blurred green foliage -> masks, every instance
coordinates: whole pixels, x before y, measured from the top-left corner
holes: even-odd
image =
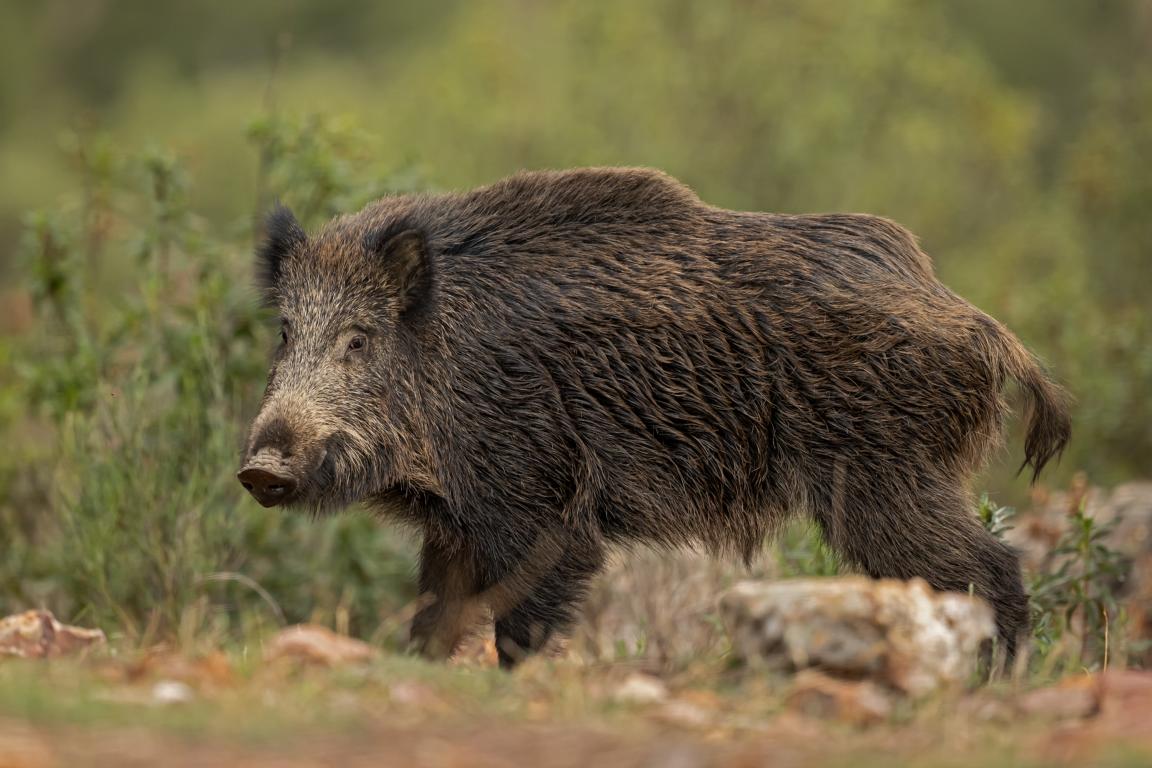
[[[1152,50],[1152,14],[1145,0],[1091,0],[946,3],[941,0],[874,0],[864,3],[819,3],[800,0],[637,0],[629,3],[487,0],[472,3],[254,2],[240,7],[204,0],[172,10],[139,0],[84,4],[16,1],[0,9],[0,161],[7,181],[0,190],[0,273],[13,278],[22,211],[55,204],[77,167],[75,153],[58,151],[64,128],[91,141],[94,128],[125,146],[166,146],[196,180],[188,201],[214,231],[241,232],[266,194],[267,158],[251,154],[240,127],[270,115],[341,115],[336,142],[358,146],[351,165],[378,167],[383,179],[403,172],[444,188],[481,184],[523,167],[617,164],[653,164],[683,178],[712,203],[739,208],[787,211],[860,210],[891,216],[917,232],[948,284],[1007,323],[1046,359],[1077,396],[1076,439],[1055,481],[1081,468],[1105,484],[1152,472],[1152,319],[1144,295],[1152,264]],[[326,189],[324,150],[287,135],[277,151],[296,154],[328,205],[314,217],[351,207]],[[1024,485],[1011,479],[1008,456],[988,480],[998,494],[1022,500]]]
[[[14,0],[0,5],[0,432],[12,446],[0,459],[0,608],[47,601],[63,613],[128,611],[139,634],[179,621],[175,607],[200,600],[229,620],[266,602],[239,579],[204,580],[211,574],[236,573],[265,587],[289,617],[346,612],[366,632],[401,598],[407,550],[362,517],[313,526],[259,509],[233,487],[232,464],[267,361],[267,335],[248,285],[251,237],[257,213],[279,196],[313,225],[389,190],[473,186],[522,168],[604,164],[653,165],[680,176],[711,203],[735,208],[786,211],[856,210],[891,216],[916,232],[948,285],[1007,323],[1077,396],[1074,443],[1048,482],[1061,483],[1077,468],[1103,484],[1152,473],[1152,318],[1146,297],[1152,257],[1152,9],[1145,0],[1025,0],[813,2],[802,0],[637,0],[627,3],[505,0],[365,3],[357,0],[180,4]],[[983,480],[997,497],[1021,502],[1026,490],[1013,444]],[[784,546],[784,560],[810,555],[801,536]],[[96,546],[116,561],[84,558]]]
[[[388,618],[412,598],[410,546],[366,515],[318,521],[261,509],[236,491],[234,474],[245,416],[259,396],[272,330],[248,287],[245,237],[220,236],[188,207],[188,176],[167,152],[122,153],[104,139],[73,138],[68,142],[80,169],[81,191],[59,209],[29,216],[25,244],[27,285],[35,305],[34,325],[15,355],[17,378],[9,385],[28,410],[9,414],[11,434],[44,432],[43,441],[31,440],[16,458],[31,463],[21,470],[5,463],[9,476],[28,484],[0,506],[0,613],[42,603],[62,614],[119,630],[135,641],[211,630],[242,635],[263,624],[311,619],[339,623],[361,635],[396,627]],[[289,121],[267,118],[250,132],[265,161],[267,192],[318,217],[329,215],[337,203],[356,205],[390,189],[379,180],[364,186],[349,170],[353,161],[343,126],[323,120]]]

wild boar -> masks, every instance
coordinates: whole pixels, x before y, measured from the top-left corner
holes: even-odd
[[[1036,474],[1062,450],[1071,434],[1066,396],[1008,329],[944,287],[909,232],[888,220],[866,215],[783,215],[715,209],[668,175],[642,168],[525,172],[471,192],[387,197],[308,236],[284,207],[272,212],[257,258],[264,292],[283,323],[262,406],[251,428],[239,480],[263,505],[295,505],[321,514],[361,501],[418,528],[423,536],[419,585],[432,599],[413,620],[412,640],[425,655],[449,655],[482,607],[492,608],[500,663],[510,667],[565,627],[611,545],[696,546],[749,559],[791,515],[809,515],[841,558],[873,577],[922,577],[938,590],[973,590],[992,604],[1009,653],[1028,626],[1028,601],[1015,552],[983,529],[975,514],[969,483],[999,441],[1009,408],[1004,391],[1013,380],[1032,402],[1024,458]]]

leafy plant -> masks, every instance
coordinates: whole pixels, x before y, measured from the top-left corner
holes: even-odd
[[[999,539],[1004,540],[1007,534],[1013,527],[1011,523],[1016,515],[1015,509],[1011,507],[999,506],[992,502],[988,494],[984,492],[980,497],[978,504],[978,516],[985,529]]]
[[[272,621],[337,620],[353,632],[368,635],[411,597],[408,577],[412,562],[406,542],[364,514],[315,521],[261,509],[244,495],[233,477],[246,417],[260,394],[271,334],[248,280],[251,244],[244,226],[222,236],[208,228],[191,207],[191,179],[175,156],[165,151],[121,152],[102,139],[72,137],[65,143],[81,181],[79,194],[55,210],[28,216],[25,243],[25,276],[36,310],[34,331],[11,351],[19,377],[16,391],[41,438],[23,449],[24,462],[1,464],[0,482],[24,492],[0,508],[0,611],[45,604],[63,616],[107,627],[141,640],[212,628],[238,635]],[[300,121],[267,119],[251,132],[267,162],[268,194],[291,200],[303,191],[315,216],[358,205],[386,187],[351,161],[358,145],[344,123],[313,118]]]
[[[1061,663],[1073,669],[1105,665],[1108,651],[1106,640],[1124,619],[1116,595],[1127,568],[1123,556],[1106,543],[1112,524],[1101,525],[1089,514],[1082,499],[1068,516],[1059,539],[1044,559],[1041,570],[1026,575],[1032,613],[1031,621],[1038,663],[1049,666]],[[1013,508],[998,506],[985,493],[979,500],[978,515],[985,528],[999,539],[1004,540],[1017,514]]]
[[[1100,525],[1086,510],[1082,501],[1068,517],[1066,529],[1049,556],[1049,569],[1035,576],[1030,585],[1033,609],[1034,633],[1042,656],[1067,637],[1074,649],[1069,660],[1074,667],[1105,665],[1108,651],[1106,640],[1123,617],[1115,594],[1126,570],[1122,555],[1108,546],[1106,540],[1112,524]]]

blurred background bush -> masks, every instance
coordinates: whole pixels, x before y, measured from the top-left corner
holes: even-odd
[[[1074,443],[1046,482],[1060,486],[1078,469],[1103,485],[1152,474],[1152,313],[1148,311],[1152,248],[1152,8],[1150,0],[968,0],[874,0],[852,3],[759,0],[364,2],[356,0],[154,3],[141,0],[10,0],[0,5],[0,426],[7,448],[0,456],[0,611],[45,603],[67,617],[112,623],[132,638],[317,616],[365,634],[394,632],[392,617],[409,598],[410,543],[361,516],[315,524],[259,509],[232,479],[244,421],[260,391],[272,335],[248,282],[254,218],[274,197],[286,200],[312,225],[387,192],[486,183],[518,169],[600,164],[652,165],[678,176],[717,206],[774,211],[864,211],[891,217],[915,231],[947,284],[1016,330],[1077,396]],[[1027,495],[1016,446],[1009,446],[980,482],[996,499],[1020,503]]]

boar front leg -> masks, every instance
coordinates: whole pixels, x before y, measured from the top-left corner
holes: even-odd
[[[442,660],[450,657],[464,637],[483,617],[483,606],[477,595],[478,587],[474,563],[470,554],[460,543],[444,538],[442,534],[426,531],[420,555],[419,587],[424,605],[413,618],[410,634],[411,647],[426,658]]]
[[[540,651],[552,636],[567,629],[586,594],[591,578],[601,569],[604,559],[603,547],[597,542],[577,537],[568,538],[554,554],[552,559],[536,563],[537,568],[526,567],[510,580],[509,588],[494,587],[487,591],[498,599],[489,600],[495,614],[495,640],[500,666],[505,669],[511,669],[528,656]],[[552,542],[560,544],[554,536]]]

